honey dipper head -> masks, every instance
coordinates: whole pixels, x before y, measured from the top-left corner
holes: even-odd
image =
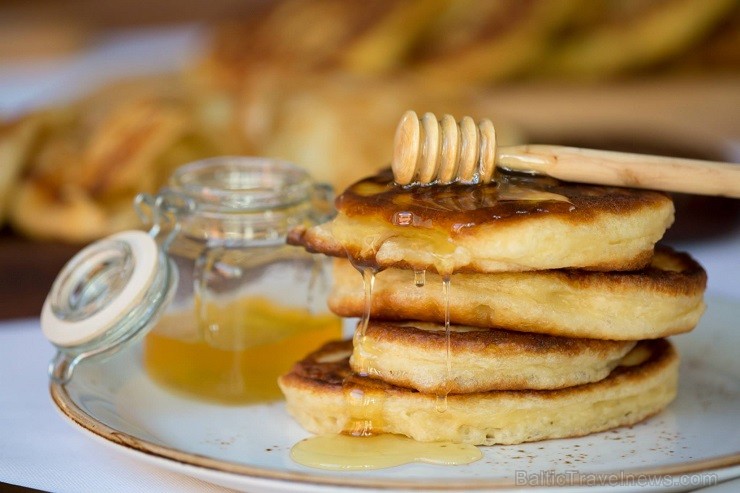
[[[428,112],[420,119],[415,112],[410,110],[403,115],[396,130],[392,166],[394,181],[400,185],[419,184],[419,185],[459,183],[487,183],[491,181],[495,168],[496,146],[496,136],[494,126],[490,120],[484,119],[477,124],[471,117],[465,116],[458,122],[450,115],[444,115],[440,121],[433,113]]]

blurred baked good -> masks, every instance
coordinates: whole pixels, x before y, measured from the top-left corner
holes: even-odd
[[[11,193],[18,184],[19,178],[27,162],[27,157],[31,149],[31,145],[39,129],[39,121],[34,119],[27,119],[19,122],[7,123],[0,126],[0,226],[3,223],[11,203]]]
[[[13,151],[4,155],[13,170],[11,193],[7,194],[7,216],[14,228],[30,237],[75,242],[86,242],[117,231],[138,226],[132,205],[133,199],[138,192],[156,192],[174,168],[188,161],[212,155],[244,152],[241,139],[228,139],[228,128],[204,114],[209,103],[200,95],[193,95],[179,76],[160,80],[148,79],[109,86],[81,101],[65,106],[37,111],[10,125],[0,140],[0,145]]]
[[[286,159],[307,168],[314,179],[332,184],[339,191],[363,177],[374,174],[391,163],[393,148],[393,139],[399,115],[408,108],[445,113],[468,111],[475,117],[483,117],[476,105],[476,99],[468,94],[435,94],[419,90],[417,86],[406,80],[395,79],[376,81],[350,76],[335,75],[302,77],[297,79],[278,72],[271,75],[263,73],[260,77],[247,81],[244,90],[239,93],[238,118],[249,147],[260,155]],[[524,140],[517,127],[504,121],[496,124],[499,145],[513,145]]]
[[[492,3],[473,0],[384,0],[368,3],[361,0],[283,0],[271,3],[248,18],[231,21],[219,26],[211,51],[201,67],[210,79],[221,85],[239,86],[243,80],[269,67],[300,73],[345,73],[377,78],[408,76],[424,82],[421,91],[489,84],[518,77],[606,78],[647,69],[682,64],[687,52],[702,50],[726,51],[732,35],[725,35],[723,44],[716,41],[716,32],[731,32],[727,21],[738,17],[740,9],[734,0],[647,0],[643,1],[597,0],[500,0]]]

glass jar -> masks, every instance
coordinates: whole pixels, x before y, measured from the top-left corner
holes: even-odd
[[[154,239],[161,259],[147,260],[154,272],[151,282],[159,286],[139,290],[140,306],[157,304],[133,321],[131,309],[97,340],[106,338],[128,326],[133,331],[147,332],[143,342],[143,361],[146,371],[156,381],[176,391],[218,402],[243,403],[270,400],[280,396],[276,378],[304,355],[324,342],[341,336],[341,320],[327,311],[326,298],[330,285],[328,260],[284,243],[289,230],[295,226],[326,221],[332,212],[331,187],[314,184],[304,170],[285,162],[265,158],[219,157],[192,163],[179,168],[157,196],[139,195],[134,207],[150,228],[149,237]],[[127,256],[125,251],[108,255],[104,268],[79,269],[88,273],[72,284],[66,266],[52,290],[44,310],[55,321],[81,319],[113,301],[134,272],[127,274],[121,265],[137,264],[135,256]],[[65,378],[64,359],[69,373],[80,350],[90,352],[91,340],[75,346],[56,343],[61,350],[54,369],[58,378]],[[82,258],[77,264],[96,263],[95,245]],[[70,293],[87,291],[89,299],[70,304]],[[139,258],[152,257],[151,251],[139,254]],[[95,282],[104,287],[89,288]]]

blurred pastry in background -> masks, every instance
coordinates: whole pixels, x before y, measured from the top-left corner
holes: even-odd
[[[434,112],[445,113],[465,111],[480,118],[484,116],[477,107],[477,98],[466,94],[442,96],[428,93],[405,80],[369,81],[358,77],[336,75],[330,76],[303,77],[298,81],[275,74],[272,78],[265,77],[254,81],[241,93],[237,106],[238,118],[249,148],[260,155],[287,159],[307,168],[315,180],[332,184],[337,189],[344,189],[352,183],[389,165],[392,157],[392,141],[395,133],[399,108],[431,108]],[[498,139],[504,145],[520,144],[525,138],[516,126],[501,121],[496,124]]]
[[[83,100],[69,105],[37,111],[23,117],[5,128],[0,145],[14,152],[4,153],[5,166],[14,173],[6,177],[5,216],[15,229],[32,238],[83,243],[138,224],[131,202],[138,192],[155,192],[175,168],[186,162],[216,154],[240,153],[244,151],[237,139],[228,138],[224,129],[202,115],[204,103],[200,96],[193,95],[177,78],[159,80],[147,79],[109,86]]]
[[[494,2],[480,2],[473,0],[383,0],[369,3],[358,0],[284,0],[271,3],[248,18],[230,21],[216,27],[213,45],[199,67],[212,81],[224,86],[239,86],[244,79],[257,75],[268,66],[293,73],[343,73],[375,78],[409,76],[423,82],[421,90],[428,91],[440,85],[446,88],[466,89],[470,85],[486,86],[506,80],[551,78],[584,79],[604,79],[674,66],[684,66],[688,53],[715,50],[715,63],[740,46],[736,30],[732,29],[740,17],[740,8],[735,0],[501,0]]]
[[[733,0],[660,0],[638,1],[602,1],[583,6],[571,33],[563,38],[533,72],[562,78],[603,79],[673,64],[680,64],[684,54],[705,42],[712,32],[723,28],[722,23],[734,9],[737,16],[738,4]]]

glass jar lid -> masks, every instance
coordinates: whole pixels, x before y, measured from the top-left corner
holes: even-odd
[[[145,296],[152,284],[156,272],[158,252],[157,245],[152,237],[142,231],[127,231],[109,237],[89,245],[77,254],[62,270],[53,284],[42,309],[41,324],[44,334],[53,344],[63,347],[72,347],[86,344],[106,333],[137,305],[146,302]]]

